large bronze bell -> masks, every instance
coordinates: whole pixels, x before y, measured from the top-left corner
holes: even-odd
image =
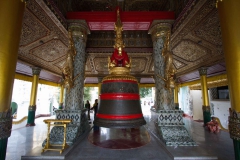
[[[114,51],[112,55],[108,60],[109,61],[108,65],[110,74],[104,78],[102,82],[98,113],[97,113],[94,121],[94,125],[102,127],[113,128],[134,128],[146,124],[146,122],[144,119],[141,108],[138,84],[137,79],[129,74],[131,66],[131,60],[127,54],[124,50],[124,46],[122,38],[122,34],[123,26],[120,19],[119,8],[117,11],[117,20],[115,24],[114,30],[116,31],[116,36],[114,48]]]
[[[136,78],[130,75],[119,74],[113,74],[115,75],[110,75],[104,78],[102,82],[100,99],[99,104],[99,109],[94,121],[94,125],[102,127],[111,128],[132,128],[141,126],[147,123],[144,119],[141,108],[138,84]],[[124,69],[123,67],[116,67],[115,70]]]

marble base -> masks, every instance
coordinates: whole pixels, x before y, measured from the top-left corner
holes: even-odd
[[[118,150],[139,148],[149,143],[151,139],[149,133],[147,132],[145,127],[142,126],[138,128],[127,128],[123,129],[115,128],[108,128],[100,127],[97,129],[93,129],[90,133],[88,137],[88,141],[94,145],[100,147],[104,148]]]
[[[42,146],[40,146],[33,148],[30,152],[23,156],[21,156],[21,160],[38,160],[42,159],[47,160],[62,160],[66,159],[67,156],[71,154],[75,147],[81,143],[83,139],[85,139],[89,133],[91,129],[91,128],[85,132],[81,135],[75,143],[64,150],[62,154],[59,153],[59,151],[46,151],[42,153]]]
[[[192,139],[187,130],[184,126],[183,119],[183,111],[179,110],[161,110],[156,113],[159,113],[158,119],[158,123],[156,124],[157,132],[159,137],[163,142],[166,146],[196,146],[196,144]]]
[[[86,113],[86,109],[82,110],[56,110],[56,118],[60,120],[65,119],[71,119],[72,121],[71,123],[67,125],[66,130],[66,143],[71,146],[78,138],[80,136],[86,131],[90,129],[90,125],[89,125],[87,117],[85,111]],[[55,145],[59,145],[63,144],[64,130],[65,129],[61,126],[54,126],[51,130],[49,137],[50,143],[50,144]],[[42,146],[43,148],[46,144],[46,139],[45,139],[42,144]]]
[[[159,128],[157,129],[159,137],[163,142],[166,146],[197,146],[197,145],[192,139],[188,133],[188,132],[184,126],[156,126]]]

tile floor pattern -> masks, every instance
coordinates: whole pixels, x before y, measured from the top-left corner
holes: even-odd
[[[87,136],[72,150],[70,155],[65,159],[70,160],[128,160],[144,160],[148,159],[155,160],[169,160],[174,158],[177,159],[188,159],[183,156],[193,156],[193,159],[205,159],[200,157],[203,155],[204,156],[206,155],[210,157],[211,160],[211,156],[216,157],[220,160],[234,160],[234,154],[232,140],[229,136],[229,133],[222,131],[218,134],[214,134],[207,131],[202,127],[202,123],[192,121],[188,119],[184,120],[186,125],[185,126],[189,132],[192,136],[194,141],[198,144],[198,147],[165,147],[159,140],[155,133],[154,128],[154,121],[153,121],[154,114],[151,114],[149,107],[143,107],[143,112],[145,119],[147,122],[146,128],[149,132],[150,138],[150,143],[138,148],[126,150],[118,150],[102,148],[94,145],[89,142]],[[8,144],[6,156],[6,160],[20,160],[22,155],[26,155],[29,151],[30,152],[35,148],[41,146],[42,142],[46,137],[47,130],[47,126],[42,122],[46,117],[44,118],[39,118],[35,120],[36,126],[34,127],[24,127],[16,129],[13,129],[11,136],[8,140]],[[199,157],[194,156],[199,154]]]

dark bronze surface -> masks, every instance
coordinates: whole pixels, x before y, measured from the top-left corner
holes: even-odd
[[[141,126],[146,124],[146,122],[143,117],[144,116],[138,116],[142,114],[142,111],[140,101],[140,97],[136,99],[131,97],[133,95],[138,95],[138,85],[135,81],[131,81],[127,82],[123,80],[114,80],[107,83],[103,81],[101,92],[100,100],[99,105],[99,109],[94,121],[94,125],[102,127],[111,128],[132,128]],[[124,118],[119,118],[119,116],[126,117]],[[104,118],[100,116],[101,115],[105,116]],[[101,97],[105,97],[106,98],[101,98]]]

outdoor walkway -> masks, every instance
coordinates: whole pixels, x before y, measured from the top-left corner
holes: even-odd
[[[143,107],[143,111],[146,122],[147,120],[147,125],[143,126],[148,132],[150,136],[150,142],[138,148],[130,149],[127,150],[123,149],[112,149],[104,148],[96,146],[89,142],[87,135],[82,139],[78,145],[76,145],[66,159],[69,160],[122,160],[130,159],[133,160],[145,160],[147,159],[156,160],[163,159],[161,160],[182,159],[209,159],[230,160],[234,160],[233,144],[228,132],[220,131],[219,134],[210,133],[203,128],[201,123],[193,121],[189,119],[185,119],[186,127],[193,139],[198,145],[197,147],[181,147],[177,146],[173,147],[166,147],[159,140],[155,135],[153,118],[149,107]],[[27,155],[35,149],[37,148],[41,148],[42,142],[46,137],[47,129],[46,124],[42,122],[46,117],[42,118],[38,118],[34,121],[36,122],[36,127],[23,127],[13,130],[11,136],[8,140],[8,145],[7,149],[6,160],[20,160],[22,155]],[[59,152],[54,152],[55,155],[60,155]],[[106,130],[102,130],[106,133],[103,134],[107,134]]]

